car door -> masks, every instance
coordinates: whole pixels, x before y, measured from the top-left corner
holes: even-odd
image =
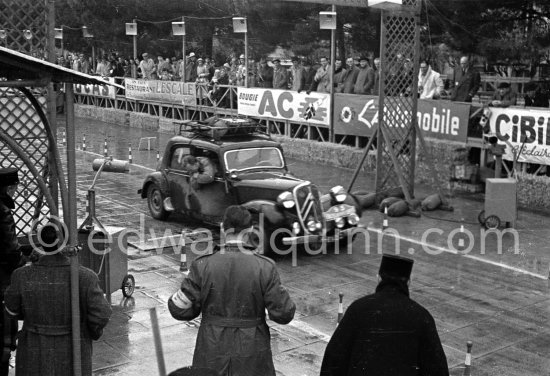
[[[216,172],[214,176],[214,181],[210,183],[197,185],[193,193],[196,197],[202,219],[208,222],[217,222],[222,217],[225,210],[228,206],[236,204],[235,198],[228,191],[225,180],[224,171],[220,162],[218,154],[211,150],[207,149],[196,148],[193,152],[193,156],[201,158],[207,158],[214,167]]]
[[[191,154],[191,147],[188,145],[176,145],[171,149],[170,158],[170,162],[166,172],[172,203],[176,211],[182,212],[188,210],[188,204],[186,198],[190,188],[189,185],[190,177],[188,172],[183,169],[183,158],[186,156]]]

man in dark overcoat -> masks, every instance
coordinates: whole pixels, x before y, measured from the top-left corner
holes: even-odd
[[[383,255],[379,275],[380,280],[375,293],[356,300],[350,305],[328,344],[324,356],[321,369],[321,376],[354,376],[365,375],[388,376],[418,376],[422,375],[437,376],[449,376],[447,363],[433,318],[428,311],[409,297],[408,285],[413,264],[413,260],[391,255]]]
[[[453,81],[454,87],[453,86],[450,101],[472,102],[472,99],[476,94],[480,87],[481,81],[480,75],[470,64],[467,55],[460,58],[460,66],[454,69]]]
[[[59,232],[60,225],[49,223],[42,228],[38,235],[38,239],[44,250],[43,255],[36,263],[19,268],[13,273],[10,285],[5,293],[5,307],[8,314],[23,321],[23,326],[18,338],[18,347],[16,361],[16,376],[73,376],[72,353],[73,346],[71,321],[70,266],[68,257],[63,253]],[[98,276],[91,270],[80,265],[79,274],[81,357],[82,376],[92,376],[92,340],[99,339],[110,318],[112,311],[98,283]]]
[[[260,255],[246,245],[246,234],[252,226],[251,214],[243,206],[229,206],[225,212],[222,224],[224,243],[217,252],[199,257],[191,264],[189,274],[183,281],[180,289],[169,299],[168,306],[173,317],[179,320],[192,320],[202,312],[202,317],[193,358],[193,366],[213,369],[221,376],[235,376],[250,375],[275,376],[270,341],[270,332],[266,320],[266,309],[271,320],[279,324],[287,324],[294,318],[295,306],[286,289],[282,287],[275,263],[270,259]]]
[[[4,168],[0,170],[0,310],[0,338],[2,341],[2,356],[0,362],[0,376],[7,376],[9,371],[9,361],[11,353],[15,346],[15,336],[17,329],[17,322],[4,313],[4,292],[9,284],[11,275],[16,268],[20,265],[21,259],[21,248],[18,242],[16,234],[16,227],[12,212],[15,207],[13,196],[19,182],[18,173],[16,168]]]

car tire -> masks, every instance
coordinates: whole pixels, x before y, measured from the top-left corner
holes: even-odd
[[[147,200],[149,211],[152,217],[159,220],[163,220],[167,218],[169,214],[164,208],[163,203],[164,199],[164,195],[160,189],[156,184],[152,184],[148,186],[147,195]]]

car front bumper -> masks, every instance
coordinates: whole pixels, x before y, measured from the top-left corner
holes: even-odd
[[[364,227],[359,225],[357,226],[339,230],[333,235],[328,236],[326,235],[314,235],[292,236],[284,237],[282,240],[285,245],[313,243],[317,243],[324,242],[331,243],[342,239],[351,235],[356,231],[358,227]]]

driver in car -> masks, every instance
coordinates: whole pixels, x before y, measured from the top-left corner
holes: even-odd
[[[183,158],[183,166],[184,170],[188,171],[191,176],[191,184],[194,189],[199,189],[201,184],[207,184],[213,182],[217,169],[208,157],[197,157],[190,155],[188,155]]]

